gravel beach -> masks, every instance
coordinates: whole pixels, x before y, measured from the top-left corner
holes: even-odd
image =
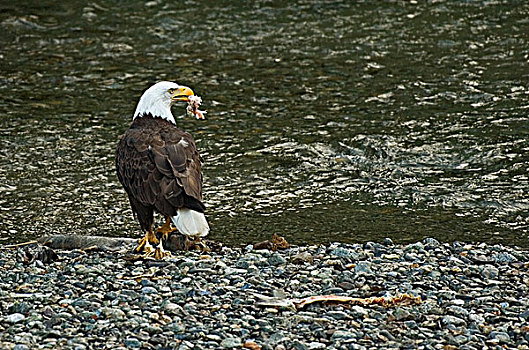
[[[132,260],[127,247],[117,250],[54,250],[57,256],[39,246],[0,247],[0,349],[211,349],[234,348],[265,349],[379,349],[387,348],[436,349],[529,348],[529,252],[523,249],[498,245],[455,243],[444,243],[428,238],[414,244],[398,245],[387,239],[379,243],[353,244],[333,243],[328,245],[295,247],[280,251],[254,250],[252,246],[240,248],[226,248],[214,253],[182,252],[165,261]],[[345,302],[317,302],[306,305],[299,305],[299,299],[315,296],[335,295],[364,298],[385,296],[390,299],[403,294],[417,297],[418,303],[387,305],[355,305]]]

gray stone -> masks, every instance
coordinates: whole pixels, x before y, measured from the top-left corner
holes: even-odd
[[[406,321],[405,320],[404,325],[407,327],[411,329],[414,329],[418,327],[416,322],[413,320],[408,320],[410,321]]]
[[[489,266],[485,266],[481,271],[481,275],[486,278],[489,279],[494,279],[498,278],[499,272],[499,271],[496,267],[488,265]]]
[[[447,308],[447,310],[451,313],[452,313],[456,316],[463,318],[465,318],[469,315],[469,311],[462,307],[456,305],[452,305]]]
[[[220,346],[223,348],[238,348],[242,346],[242,342],[240,338],[237,338],[234,337],[230,338],[226,338],[221,341]]]
[[[76,307],[77,308],[85,308],[91,306],[91,303],[88,301],[84,299],[80,298],[73,301],[72,306]]]
[[[357,263],[354,269],[356,275],[364,274],[370,274],[372,273],[371,268],[371,263],[368,261],[361,261]]]
[[[468,337],[467,337],[463,335],[457,335],[453,338],[454,340],[454,342],[458,344],[460,346],[468,342]]]
[[[494,254],[493,253],[492,258],[496,263],[510,263],[517,262],[518,260],[516,257],[509,253],[503,252],[501,253]]]
[[[405,252],[414,251],[423,250],[424,248],[424,247],[423,243],[419,242],[415,242],[417,243],[410,244],[406,246],[405,246],[404,250]]]
[[[498,331],[493,331],[489,334],[489,338],[492,339],[496,339],[500,342],[503,343],[507,343],[511,340],[509,335],[507,334],[509,333]]]
[[[140,348],[142,345],[142,343],[136,338],[131,337],[124,340],[124,343],[127,348]]]
[[[357,318],[363,318],[367,316],[368,316],[369,313],[367,309],[361,306],[357,305],[353,305],[350,310],[350,311],[352,315],[353,316]]]
[[[527,321],[528,319],[529,321],[529,310],[527,310],[525,311],[521,313],[520,313],[519,317],[520,317]]]
[[[6,318],[6,322],[15,324],[25,319],[25,317],[23,314],[17,313],[12,313],[14,314],[7,315]]]
[[[388,239],[387,237],[382,240],[382,244],[386,246],[393,246],[394,244],[390,237]]]
[[[310,342],[307,346],[309,350],[326,349],[327,347],[327,345],[323,343],[319,342]]]
[[[276,266],[283,265],[287,262],[286,261],[279,253],[275,252],[268,258],[268,263],[272,266]]]
[[[171,315],[179,315],[184,313],[183,309],[180,305],[173,303],[169,302],[163,306],[163,308],[165,311],[167,313]]]
[[[293,349],[298,350],[307,350],[309,349],[308,346],[301,342],[297,340],[293,342]]]
[[[30,350],[29,346],[28,346],[24,344],[16,344],[13,349],[14,350]]]
[[[347,313],[340,311],[330,311],[326,313],[328,316],[337,320],[343,320],[349,317]]]
[[[398,307],[394,309],[392,313],[394,318],[398,321],[408,319],[412,316],[405,308]]]
[[[9,306],[7,311],[10,313],[19,313],[23,314],[27,313],[30,309],[30,307],[27,302],[21,301],[16,301],[16,302]]]
[[[465,326],[467,325],[466,321],[464,319],[457,317],[449,315],[447,315],[442,318],[442,323],[446,325]]]
[[[354,250],[349,249],[341,247],[337,247],[330,252],[330,255],[333,256],[341,258],[348,258],[354,260],[358,260],[362,255],[362,254]]]
[[[440,244],[441,243],[437,240],[433,238],[428,237],[422,240],[423,244],[429,247],[438,247]]]
[[[356,338],[356,334],[352,332],[340,330],[337,330],[332,334],[331,339],[334,340],[339,339],[343,339]]]
[[[124,319],[126,316],[125,312],[120,309],[116,308],[103,308],[102,312],[109,318],[116,319]]]
[[[83,349],[105,346],[112,349],[240,349],[245,341],[254,339],[262,349],[279,350],[402,348],[440,349],[444,346],[463,349],[500,348],[527,348],[529,336],[522,331],[529,316],[527,305],[529,271],[524,266],[529,259],[529,250],[499,246],[492,250],[488,244],[441,244],[424,240],[419,244],[404,245],[371,243],[366,245],[338,243],[326,245],[292,248],[288,253],[225,248],[221,253],[184,252],[164,261],[129,261],[112,252],[93,251],[88,254],[75,251],[59,252],[61,259],[42,268],[15,262],[9,249],[0,258],[0,298],[3,304],[0,313],[0,348],[25,350],[29,347]],[[331,294],[359,297],[396,296],[406,292],[422,296],[422,303],[390,306],[372,305],[368,306],[315,302],[298,309],[279,307],[273,303]],[[314,258],[311,263],[294,264],[293,256],[302,252]],[[158,279],[133,280],[133,272],[143,274],[155,273]],[[487,256],[487,262],[476,260],[475,256]],[[269,306],[257,303],[269,299]],[[405,262],[404,255],[417,263]],[[77,272],[83,269],[90,272],[83,275]],[[106,273],[94,277],[98,270]]]
[[[142,293],[145,294],[157,294],[158,292],[158,290],[156,288],[148,286],[142,288]]]
[[[183,333],[187,330],[186,329],[185,325],[182,324],[177,322],[173,322],[164,327],[178,334]]]

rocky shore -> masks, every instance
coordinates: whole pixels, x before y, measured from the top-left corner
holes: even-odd
[[[380,243],[352,244],[334,243],[323,246],[292,247],[281,251],[256,250],[251,246],[240,248],[226,248],[214,253],[184,252],[162,261],[136,259],[128,253],[131,247],[125,246],[117,250],[49,250],[36,245],[0,248],[0,349],[201,349],[243,348],[254,349],[372,349],[379,348],[440,349],[529,348],[529,252],[518,248],[488,244],[443,243],[430,238],[410,245],[395,245],[389,238]],[[361,298],[365,303],[353,303],[349,298],[303,303],[309,297],[327,297],[332,295]],[[385,297],[388,303],[371,303],[373,297]],[[398,300],[404,295],[411,296],[413,303]]]

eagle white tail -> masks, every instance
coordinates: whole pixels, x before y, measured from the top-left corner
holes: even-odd
[[[172,217],[172,221],[180,233],[188,236],[197,237],[201,237],[206,236],[209,232],[209,226],[207,222],[204,214],[196,211],[185,208],[177,210],[178,216]]]

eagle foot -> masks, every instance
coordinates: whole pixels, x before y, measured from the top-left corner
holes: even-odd
[[[173,227],[171,227],[171,219],[169,216],[164,224],[164,225],[156,229],[157,236],[161,238],[162,241],[167,241],[171,233],[178,231],[178,229]]]
[[[168,251],[164,250],[161,246],[161,244],[155,248],[153,247],[149,244],[147,244],[144,249],[143,252],[143,257],[149,259],[161,260],[166,257],[170,257],[172,256],[170,251]]]
[[[152,231],[148,231],[143,238],[142,238],[138,241],[138,245],[135,249],[135,252],[145,252],[147,255],[148,251],[153,251],[152,245],[158,245],[160,242],[158,238],[156,236]]]
[[[153,255],[154,259],[160,260],[166,257],[170,257],[172,256],[170,251],[168,251],[158,248],[156,248]]]

